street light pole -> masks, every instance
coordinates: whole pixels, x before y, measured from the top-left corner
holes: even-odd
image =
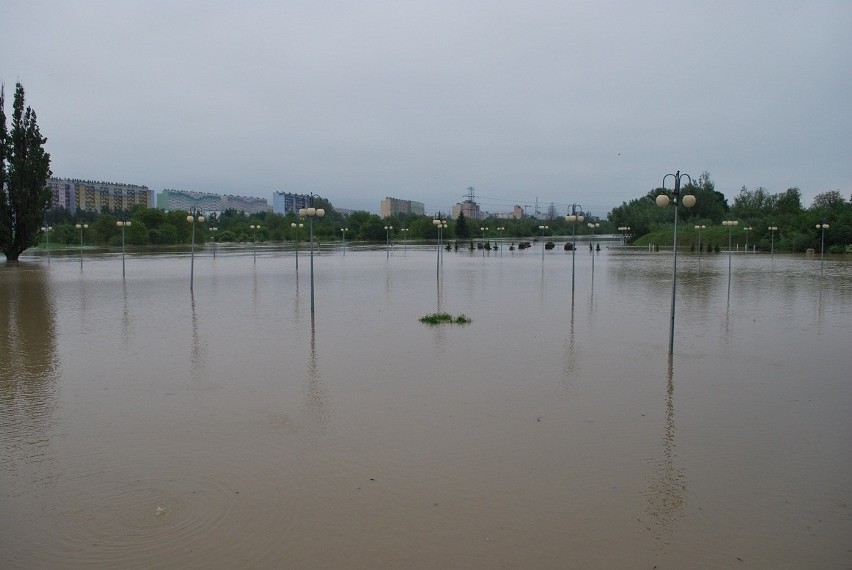
[[[447,222],[440,218],[440,211],[436,218],[432,220],[433,225],[437,228],[438,232],[438,240],[436,262],[436,276],[439,276],[440,272],[441,249],[442,247],[442,230],[447,228]]]
[[[496,228],[500,233],[500,242],[498,245],[500,252],[501,257],[502,255],[504,243],[503,233],[505,229],[504,225]]]
[[[749,226],[750,227],[745,227],[742,229],[746,232],[745,247],[744,249],[745,253],[748,253],[748,232],[749,232],[754,228]]]
[[[50,226],[44,226],[40,229],[45,233],[45,240],[47,252],[48,264],[51,264],[51,259],[49,241],[49,233],[53,228]]]
[[[824,240],[825,230],[829,228],[829,224],[823,222],[819,224],[816,224],[816,228],[821,230],[821,274],[824,274]]]
[[[203,215],[199,214],[193,209],[192,213],[186,217],[187,221],[192,224],[191,261],[191,272],[190,289],[193,290],[194,280],[194,261],[195,239],[195,231],[196,221],[202,223],[206,220]]]
[[[132,221],[117,221],[117,226],[121,227],[122,243],[122,277],[125,278],[125,228],[131,226]]]
[[[674,206],[673,258],[673,271],[671,300],[670,323],[669,354],[673,354],[674,329],[675,319],[676,283],[677,271],[677,236],[678,214],[678,202],[681,192],[681,181],[684,177],[689,180],[689,185],[692,185],[691,177],[687,174],[682,174],[678,171],[674,174],[670,173],[664,176],[662,186],[663,193],[657,196],[655,202],[660,207],[666,207],[671,202]],[[684,207],[690,208],[694,206],[696,202],[695,196],[690,194],[685,194],[682,199]],[[673,177],[674,181],[674,188],[671,192],[672,195],[671,200],[666,193],[665,185],[667,177]]]
[[[572,214],[566,215],[565,220],[572,224],[572,299],[573,299],[575,288],[575,265],[576,243],[576,224],[578,221],[582,223],[585,219],[585,217],[582,212],[582,206],[578,215],[577,210],[577,204],[572,204]]]
[[[311,249],[310,250],[310,276],[311,298],[311,314],[313,315],[315,311],[314,276],[314,242],[313,221],[314,217],[321,218],[326,214],[324,208],[315,208],[313,205],[315,197],[320,197],[311,193],[311,206],[307,208],[303,208],[299,210],[300,217],[307,216],[309,220]]]
[[[592,254],[592,274],[594,274],[595,262],[594,238],[595,234],[595,230],[600,226],[600,222],[591,223],[591,222],[587,224],[592,231],[592,237],[593,235],[592,241],[590,244],[590,251]],[[573,258],[572,260],[572,275],[573,273]],[[573,281],[573,274],[572,279]]]
[[[728,266],[729,271],[728,274],[728,295],[730,295],[731,282],[732,266],[732,260],[731,256],[732,252],[732,233],[733,227],[738,225],[738,220],[723,220],[722,225],[728,227],[729,231],[728,258],[729,263]]]
[[[295,253],[295,261],[296,273],[298,274],[299,263],[298,262],[299,247],[300,233],[301,228],[305,225],[302,223],[294,223],[289,224],[294,231],[296,236]],[[300,216],[302,216],[301,212],[306,210],[303,208],[299,210]]]
[[[88,224],[81,224],[77,223],[75,227],[80,230],[80,264],[81,272],[83,269],[83,230],[88,228]]]
[[[539,225],[539,228],[540,232],[539,237],[544,237],[543,235],[544,231],[549,229],[549,225]],[[544,263],[545,242],[542,242],[542,263]]]
[[[771,233],[771,256],[774,256],[774,233],[778,230],[778,226],[771,226],[767,228]]]
[[[346,239],[345,235],[348,228],[345,227],[341,229],[342,235],[342,244],[343,254],[345,257],[346,253]]]
[[[389,249],[390,245],[389,238],[389,233],[392,229],[393,231],[393,226],[383,226],[386,231],[386,258],[390,259],[389,258]]]
[[[402,228],[399,230],[403,233],[404,253],[407,253],[407,237],[406,239],[407,233],[411,230],[408,228]]]
[[[217,247],[215,239],[215,232],[219,229],[216,227],[211,227],[210,229],[212,240],[213,238],[213,257],[215,260],[216,256]]]
[[[706,228],[706,225],[696,225],[694,226],[698,233],[698,266],[700,272],[700,266],[702,251],[701,234],[702,230]]]

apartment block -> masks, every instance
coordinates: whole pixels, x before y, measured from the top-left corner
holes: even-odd
[[[299,209],[310,207],[311,195],[289,193],[288,192],[277,191],[273,193],[273,212],[279,214],[285,214],[289,212],[297,213]]]
[[[409,200],[403,200],[395,198],[387,197],[380,202],[380,218],[386,218],[395,215],[414,215],[421,216],[425,215],[425,206],[423,203]]]
[[[56,207],[62,207],[75,214],[77,210],[99,212],[105,209],[111,211],[122,211],[127,210],[136,205],[141,205],[145,207],[153,207],[154,194],[148,187],[131,184],[57,178],[51,178],[46,182],[52,193],[52,199],[51,206]]]

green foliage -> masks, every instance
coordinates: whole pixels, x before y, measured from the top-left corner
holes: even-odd
[[[18,82],[15,91],[11,129],[7,131],[4,92],[0,86],[0,249],[9,260],[17,260],[21,253],[38,241],[41,226],[51,201],[51,194],[46,184],[51,174],[50,165],[50,156],[43,147],[47,139],[41,136],[35,112],[29,107],[25,107],[24,87]]]
[[[463,314],[461,314],[455,317],[448,313],[433,313],[422,317],[418,320],[422,323],[431,325],[446,324],[468,324],[472,322],[470,318]]]

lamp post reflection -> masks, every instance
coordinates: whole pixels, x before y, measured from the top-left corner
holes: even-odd
[[[79,224],[79,223],[74,226],[80,230],[80,266],[81,272],[83,269],[83,230],[88,228],[88,224]]]
[[[121,228],[122,248],[122,277],[125,278],[125,228],[131,226],[131,221],[116,221],[117,226]]]

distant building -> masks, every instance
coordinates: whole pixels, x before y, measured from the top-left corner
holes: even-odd
[[[387,197],[380,202],[380,218],[386,218],[395,215],[412,215],[421,216],[425,215],[425,206],[423,203],[409,200],[403,200],[395,198]]]
[[[157,195],[157,208],[165,210],[177,210],[209,212],[219,212],[231,209],[251,214],[263,212],[269,210],[268,200],[261,198],[230,195],[223,195],[201,192],[166,189]]]
[[[478,220],[483,219],[479,204],[472,201],[464,201],[453,206],[452,211],[452,218],[457,219],[462,212],[468,220]]]
[[[222,197],[218,194],[170,189],[165,189],[157,195],[157,208],[169,211],[181,210],[188,211],[203,211],[207,212],[218,211],[224,211],[222,204]]]
[[[273,192],[273,212],[279,214],[285,214],[289,212],[297,213],[299,209],[306,208],[310,206],[311,199],[310,195],[288,193],[280,191]]]
[[[51,207],[63,207],[73,214],[78,210],[99,212],[105,209],[111,211],[125,211],[136,205],[141,205],[148,208],[153,207],[154,194],[148,187],[131,184],[103,182],[74,179],[48,178],[47,185],[52,192]]]

